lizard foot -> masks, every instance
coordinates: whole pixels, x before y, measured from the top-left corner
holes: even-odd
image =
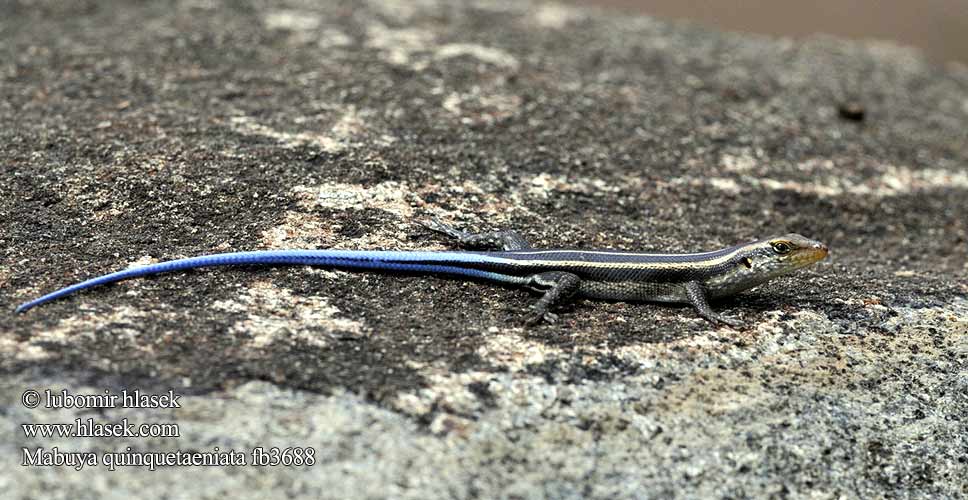
[[[545,312],[534,311],[529,317],[526,323],[532,326],[537,325],[543,322],[547,322],[549,324],[553,324],[559,319],[557,314],[545,311]]]
[[[733,328],[735,329],[739,329],[745,326],[745,323],[742,321],[725,317],[724,316],[716,315],[714,319],[718,322]]]

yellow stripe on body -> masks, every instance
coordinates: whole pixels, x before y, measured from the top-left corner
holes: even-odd
[[[736,256],[740,252],[756,245],[755,243],[740,247],[729,253],[716,258],[698,262],[606,262],[584,261],[554,260],[523,260],[509,259],[513,265],[528,266],[545,266],[549,267],[562,266],[587,267],[611,269],[656,269],[679,268],[699,268],[724,263]],[[698,255],[696,254],[626,254],[647,256],[652,255]]]

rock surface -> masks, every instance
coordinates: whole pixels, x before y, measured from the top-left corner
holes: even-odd
[[[0,5],[0,406],[2,429],[0,488],[17,498],[263,498],[266,488],[293,498],[372,498],[897,497],[954,498],[968,496],[968,168],[968,68],[931,66],[913,51],[881,43],[850,43],[824,37],[794,41],[708,31],[692,26],[526,1],[208,2],[4,1]],[[432,214],[471,228],[515,227],[540,246],[696,251],[792,230],[828,242],[832,258],[809,270],[715,306],[749,325],[741,330],[711,327],[687,308],[583,301],[563,309],[559,324],[525,328],[521,320],[533,297],[521,290],[429,277],[362,274],[303,268],[223,269],[162,276],[100,288],[17,316],[14,305],[70,283],[134,264],[220,251],[305,247],[439,249],[446,244],[413,222]],[[56,448],[97,454],[313,447],[313,467],[109,467],[22,466],[23,449]],[[26,409],[20,397],[28,388],[89,394],[128,390],[181,394],[181,409]],[[77,420],[177,423],[181,438],[27,438],[20,424]]]

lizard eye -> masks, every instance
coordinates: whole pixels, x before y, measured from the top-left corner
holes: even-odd
[[[782,242],[775,242],[771,244],[773,249],[776,253],[781,255],[789,253],[791,251],[791,247],[788,243]]]

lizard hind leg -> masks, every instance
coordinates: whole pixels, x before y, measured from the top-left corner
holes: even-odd
[[[435,232],[443,234],[456,240],[461,247],[476,250],[497,250],[510,251],[531,249],[530,244],[518,233],[514,231],[499,231],[480,233],[472,233],[459,230],[435,217],[428,221],[420,221],[421,225]]]
[[[580,277],[571,273],[560,271],[553,271],[532,275],[528,286],[538,291],[544,291],[543,296],[533,305],[533,309],[529,324],[536,324],[542,321],[553,323],[557,320],[557,315],[549,311],[551,308],[564,302],[571,298],[578,292],[581,282]]]

